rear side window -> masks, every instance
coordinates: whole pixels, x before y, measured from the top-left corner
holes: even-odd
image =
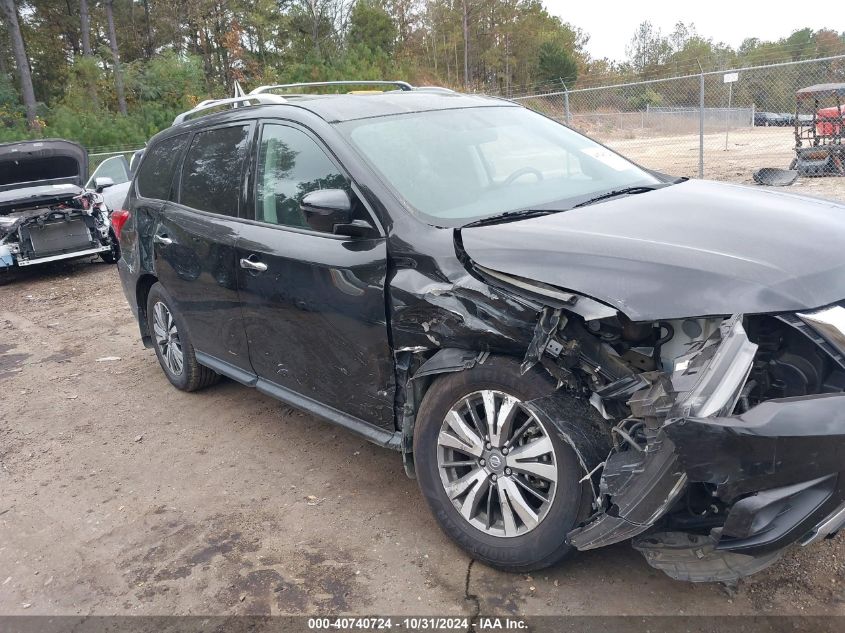
[[[136,184],[138,196],[147,198],[167,200],[169,195],[177,162],[189,137],[187,133],[163,140],[147,150],[138,172]]]
[[[183,205],[199,210],[229,216],[237,216],[241,189],[243,165],[248,153],[249,139],[249,126],[234,126],[208,130],[195,134],[182,167],[179,202]]]

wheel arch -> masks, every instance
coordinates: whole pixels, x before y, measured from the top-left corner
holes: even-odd
[[[589,402],[563,390],[553,387],[548,395],[526,402],[534,413],[553,428],[558,436],[573,449],[585,476],[583,483],[589,488],[594,502],[598,495],[596,468],[609,453],[612,442],[603,419]],[[404,392],[405,398],[400,421],[403,461],[406,474],[411,478],[416,478],[413,450],[413,438],[417,412],[428,390],[437,378],[447,374],[470,370],[492,358],[506,357],[519,362],[523,359],[516,355],[444,347],[425,360],[413,371],[409,372]],[[527,371],[538,371],[554,385],[554,378],[538,367],[533,367]]]
[[[421,352],[399,352],[396,356],[396,364],[400,389],[397,390],[396,411],[396,419],[397,427],[401,434],[401,449],[405,473],[409,478],[416,479],[416,472],[413,457],[413,437],[417,411],[426,393],[436,378],[443,374],[467,370],[486,360],[490,352],[455,348],[441,348],[426,358]]]
[[[136,300],[138,311],[138,321],[143,344],[147,347],[152,347],[152,341],[149,334],[149,327],[147,311],[147,301],[150,290],[154,284],[158,282],[158,278],[155,275],[147,273],[140,276],[136,284]]]

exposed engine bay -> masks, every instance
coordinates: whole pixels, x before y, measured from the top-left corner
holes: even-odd
[[[15,266],[25,266],[84,255],[101,254],[108,262],[116,246],[112,235],[108,209],[104,203],[102,194],[91,191],[84,191],[47,205],[26,206],[25,202],[0,214],[0,269]]]
[[[694,318],[634,324],[621,314],[586,321],[559,308],[545,307],[522,369],[538,361],[559,381],[559,388],[589,401],[606,422],[606,440],[611,450],[600,458],[582,454],[603,455],[599,446],[584,451],[584,439],[574,442],[593,488],[593,515],[567,537],[572,545],[583,551],[630,539],[651,565],[679,580],[731,582],[769,566],[796,539],[805,544],[829,535],[845,523],[845,505],[841,501],[844,437],[835,421],[845,417],[835,398],[824,397],[845,391],[845,358],[810,326],[812,315],[748,316]],[[554,424],[553,404],[535,403],[537,412]],[[798,432],[782,423],[796,419],[804,427]],[[784,435],[801,435],[795,443],[784,442]],[[845,313],[845,308],[834,306],[830,311]]]
[[[98,254],[106,263],[115,263],[119,257],[119,246],[111,226],[110,211],[104,201],[102,190],[111,183],[98,184],[95,191],[85,189],[88,170],[88,153],[78,144],[61,138],[0,144],[0,271],[17,266],[26,266],[82,256]]]

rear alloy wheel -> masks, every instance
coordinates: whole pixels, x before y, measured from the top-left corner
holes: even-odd
[[[175,320],[166,305],[159,300],[153,305],[152,316],[152,325],[158,352],[169,372],[176,376],[182,375],[184,367],[184,357]]]
[[[487,534],[502,537],[514,537],[530,532],[545,518],[552,504],[557,478],[555,450],[546,430],[537,418],[516,398],[500,391],[484,390],[463,397],[447,414],[438,437],[438,467],[444,488],[454,506],[471,525]]]
[[[544,370],[536,367],[521,375],[519,361],[508,357],[491,357],[474,368],[440,376],[430,386],[421,403],[414,431],[414,462],[419,486],[441,528],[475,559],[507,571],[525,572],[549,566],[563,559],[572,549],[565,536],[589,514],[589,497],[576,454],[545,418],[525,404],[554,393],[556,384]],[[592,418],[588,407],[573,397],[568,410],[587,424]]]
[[[149,332],[157,358],[168,380],[177,388],[183,391],[194,391],[211,385],[219,381],[219,375],[212,370],[198,363],[187,331],[182,320],[174,307],[174,303],[160,283],[155,283],[150,289],[147,301],[147,320]]]

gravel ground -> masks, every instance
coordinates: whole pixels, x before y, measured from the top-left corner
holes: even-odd
[[[788,168],[794,156],[794,140],[792,128],[756,127],[731,131],[726,149],[724,134],[708,134],[704,136],[705,158],[705,178],[716,180],[737,182],[757,186],[753,180],[753,172],[762,167]],[[672,175],[694,177],[698,176],[699,138],[697,134],[647,138],[599,138],[609,146],[643,165]],[[800,178],[791,186],[773,188],[779,191],[829,198],[845,201],[845,178],[828,177],[824,178]]]
[[[14,272],[0,279],[0,614],[324,614],[328,613],[586,615],[845,614],[845,536],[802,550],[790,551],[778,564],[729,591],[718,585],[677,583],[652,568],[626,544],[580,555],[533,576],[503,574],[472,562],[440,533],[413,481],[404,477],[399,456],[228,380],[203,392],[187,395],[169,386],[152,351],[143,348],[113,266],[84,261]]]

